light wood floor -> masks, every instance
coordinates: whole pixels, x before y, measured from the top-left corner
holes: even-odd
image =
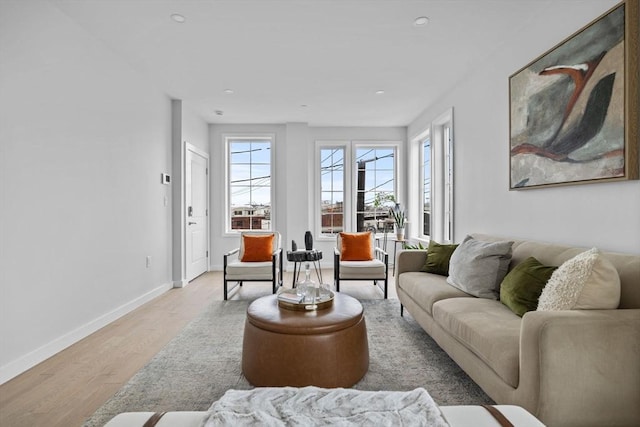
[[[8,382],[0,386],[0,427],[79,426],[115,393],[189,322],[199,314],[211,301],[222,300],[222,272],[211,272],[200,276],[183,289],[173,289],[158,297]],[[359,282],[342,282],[341,291],[360,299],[381,298],[383,294],[372,285],[364,286]],[[246,285],[233,293],[231,299],[250,299],[271,293],[268,284],[255,283]],[[394,281],[389,279],[389,298],[396,298]],[[291,287],[291,275],[284,273],[285,286]],[[332,270],[323,270],[324,281],[332,277]]]

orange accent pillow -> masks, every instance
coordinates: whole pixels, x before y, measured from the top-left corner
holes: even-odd
[[[258,262],[271,261],[272,259],[274,234],[268,235],[242,235],[243,240],[244,252],[241,261],[244,262]]]
[[[352,233],[340,232],[341,242],[341,259],[344,261],[367,261],[373,259],[373,253],[371,232]]]

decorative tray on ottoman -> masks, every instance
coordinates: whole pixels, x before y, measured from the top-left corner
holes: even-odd
[[[298,296],[295,291],[295,289],[281,292],[277,297],[279,307],[291,310],[304,311],[327,309],[333,305],[334,293],[331,291],[328,297],[317,298],[314,303],[308,302],[304,302],[302,297]]]

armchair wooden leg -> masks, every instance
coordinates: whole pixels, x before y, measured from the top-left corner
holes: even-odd
[[[402,304],[400,304],[400,314],[402,318],[403,316],[403,310],[404,308]]]
[[[227,277],[227,269],[228,261],[227,256],[226,254],[223,258],[223,278],[224,298],[225,302],[228,298],[228,289],[226,277]]]
[[[279,258],[279,286],[282,287],[283,285],[283,258],[282,253],[280,253]]]
[[[340,283],[339,282],[339,257],[335,252],[334,255],[334,285],[337,293],[338,292],[339,292]]]
[[[384,284],[384,299],[387,299],[388,295],[388,279],[389,278],[385,277]]]
[[[277,274],[277,270],[276,266],[277,260],[277,255],[273,255],[272,260],[272,275],[271,273],[272,281],[272,293],[275,294],[276,292],[276,283],[278,279]]]

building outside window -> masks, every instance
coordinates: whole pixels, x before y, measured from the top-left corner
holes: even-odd
[[[257,137],[229,136],[225,138],[227,149],[227,200],[228,204],[227,231],[260,230],[271,230],[272,216],[272,149],[273,137]]]

